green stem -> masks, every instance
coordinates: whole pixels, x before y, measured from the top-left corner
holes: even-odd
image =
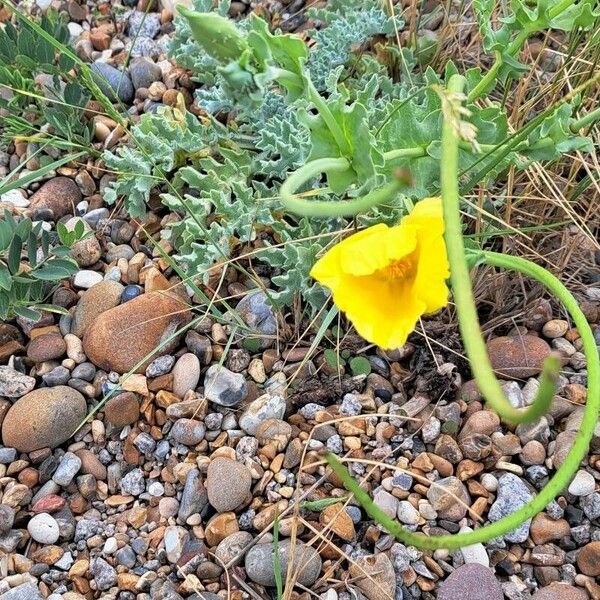
[[[552,356],[546,359],[540,382],[540,387],[534,402],[528,409],[524,410],[513,407],[507,399],[489,361],[486,346],[479,326],[477,311],[472,289],[468,263],[466,259],[460,214],[460,205],[458,181],[458,142],[456,130],[453,120],[459,118],[458,112],[454,115],[445,115],[442,133],[441,191],[443,200],[445,229],[445,238],[449,262],[451,266],[451,280],[461,334],[467,354],[470,358],[471,368],[481,393],[494,410],[505,420],[514,423],[531,422],[547,412],[554,396],[555,384],[560,366],[558,359]],[[453,94],[462,91],[465,81],[462,76],[453,76],[449,82],[448,91]],[[451,100],[454,104],[459,101]]]
[[[426,150],[421,147],[417,146],[415,147],[403,148],[391,150],[383,154],[383,157],[386,162],[392,161],[401,158],[418,158],[422,157],[426,155]]]
[[[280,190],[280,198],[285,207],[290,211],[300,215],[321,218],[331,218],[345,216],[352,216],[391,199],[402,189],[409,185],[408,178],[401,176],[395,177],[392,182],[363,196],[345,201],[311,201],[295,196],[296,190],[308,181],[324,172],[339,171],[345,171],[351,166],[346,158],[324,158],[309,162],[289,176],[283,184]]]
[[[474,88],[470,92],[467,98],[468,102],[472,102],[487,92],[489,87],[495,80],[499,71],[504,63],[503,53],[496,51],[494,64],[490,68],[486,74]],[[523,28],[506,49],[506,55],[514,56],[518,53],[529,36],[539,30],[535,21],[527,27]],[[549,14],[550,18],[554,18],[572,5],[576,0],[563,0],[550,9]]]
[[[600,120],[600,107],[596,108],[598,109],[593,110],[579,119],[573,121],[570,126],[571,131],[575,133],[588,126],[596,121]]]

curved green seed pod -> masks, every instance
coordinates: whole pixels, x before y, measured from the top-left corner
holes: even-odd
[[[249,47],[245,38],[233,23],[227,18],[215,13],[204,13],[193,11],[180,4],[177,8],[178,12],[187,19],[195,39],[210,56],[223,63],[238,60]]]

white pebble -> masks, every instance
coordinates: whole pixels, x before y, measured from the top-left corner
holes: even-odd
[[[59,539],[59,527],[57,522],[49,513],[41,513],[34,516],[29,522],[27,528],[30,535],[35,541],[44,544],[53,544]]]
[[[595,488],[595,479],[590,473],[584,470],[579,470],[568,487],[568,492],[575,496],[587,496],[593,493]]]
[[[485,548],[480,542],[472,545],[462,547],[460,550],[463,556],[465,563],[477,563],[486,567],[490,567],[489,557]],[[465,526],[460,529],[460,533],[472,532],[473,530],[469,526]]]
[[[29,199],[25,198],[19,189],[14,189],[0,195],[0,202],[9,203],[16,207],[24,208],[28,207],[30,203]]]
[[[408,525],[414,525],[418,524],[420,516],[419,513],[410,502],[405,500],[399,502],[398,507],[397,515],[399,521]]]
[[[159,482],[154,482],[148,486],[148,491],[151,495],[156,497],[160,497],[164,495],[164,486]]]
[[[484,473],[481,478],[481,484],[487,491],[494,492],[498,489],[498,479],[493,475],[489,473]]]
[[[101,273],[89,270],[79,270],[75,275],[73,279],[73,283],[75,287],[86,289],[90,288],[94,285],[102,281],[103,277]]]
[[[111,554],[115,553],[118,549],[118,544],[116,538],[112,537],[108,537],[106,541],[103,548],[103,553],[106,554]]]

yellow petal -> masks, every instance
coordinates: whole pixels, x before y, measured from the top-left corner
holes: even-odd
[[[430,233],[436,235],[444,231],[443,211],[441,198],[426,198],[419,201],[415,206],[409,215],[405,216],[402,220],[402,224],[410,225],[416,228],[426,230]]]
[[[417,272],[414,283],[415,296],[425,304],[425,313],[431,313],[435,312],[447,304],[449,292],[446,281],[450,274],[444,239],[441,235],[429,239],[420,247]]]

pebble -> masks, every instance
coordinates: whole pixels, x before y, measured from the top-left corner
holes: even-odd
[[[167,560],[172,563],[176,563],[181,557],[186,542],[189,537],[188,533],[183,527],[177,526],[168,526],[165,530],[163,541],[164,543]]]
[[[467,514],[467,509],[471,504],[471,500],[466,488],[462,482],[454,476],[450,476],[439,480],[429,487],[427,494],[427,498],[440,518],[455,522],[463,518]]]
[[[66,344],[60,333],[51,332],[37,336],[31,340],[27,348],[27,355],[29,359],[36,363],[54,360],[63,356],[66,351]]]
[[[588,600],[588,595],[584,590],[565,583],[557,582],[552,582],[551,584],[543,588],[537,590],[532,596],[532,600]]]
[[[119,487],[122,493],[127,495],[138,496],[145,491],[145,480],[143,471],[139,467],[128,472],[119,482]]]
[[[222,513],[236,509],[244,502],[250,493],[252,477],[248,468],[241,463],[231,459],[219,457],[211,461],[208,468],[206,483],[209,502],[218,512]]]
[[[206,430],[204,423],[193,419],[183,418],[176,421],[171,430],[170,437],[177,442],[189,446],[194,446],[200,443],[204,438]]]
[[[275,341],[278,327],[276,317],[267,295],[264,291],[248,293],[237,305],[236,310],[248,327],[256,334],[257,338],[250,337],[251,341],[257,340],[258,349],[263,350],[272,346]]]
[[[136,285],[127,285],[123,290],[121,297],[121,303],[125,303],[136,298],[141,295],[143,291],[141,287]]]
[[[486,344],[491,363],[495,371],[499,374],[510,378],[523,379],[539,374],[542,368],[544,360],[551,352],[550,346],[543,339],[530,335],[524,335],[516,337],[499,337],[491,340]]]
[[[1,600],[44,600],[44,596],[39,591],[38,587],[34,584],[30,582],[19,584],[0,596]],[[41,3],[40,0],[35,1],[38,5],[47,3]]]
[[[398,520],[403,523],[410,525],[415,525],[419,523],[420,517],[419,512],[413,506],[410,502],[404,500],[399,502],[398,506],[397,515]]]
[[[147,368],[145,373],[147,378],[153,378],[161,376],[166,374],[170,372],[172,368],[175,363],[175,357],[171,355],[166,355],[157,358],[150,363]]]
[[[200,378],[200,373],[201,369],[200,362],[196,355],[191,353],[184,353],[177,361],[173,369],[173,393],[182,399],[189,390],[195,390]]]
[[[10,531],[13,526],[14,522],[14,513],[13,509],[5,504],[0,504],[0,536],[2,536]]]
[[[149,363],[158,355],[167,354],[176,347],[180,336],[175,335],[171,341],[163,345],[159,351],[155,350],[164,340],[170,338],[191,320],[191,314],[180,300],[165,294],[155,292],[146,294],[104,312],[96,318],[84,335],[83,346],[86,354],[95,365],[107,371],[114,371],[118,373],[125,373],[137,367],[136,373],[144,372]],[[149,354],[151,358],[144,360]]]
[[[349,574],[352,578],[356,578],[354,584],[368,600],[381,600],[385,598],[396,598],[396,578],[394,568],[390,560],[386,554],[381,553],[374,555],[362,556],[351,562],[348,570]]]
[[[569,328],[569,324],[566,320],[558,319],[553,319],[545,324],[542,329],[542,334],[546,337],[552,339],[562,337],[565,335]]]
[[[577,556],[577,565],[582,573],[589,576],[594,577],[600,576],[600,541],[594,541],[585,545],[580,551]]]
[[[282,575],[287,573],[289,561],[292,561],[294,574],[297,574],[296,581],[302,585],[309,587],[315,583],[321,571],[322,565],[321,558],[314,548],[297,540],[293,547],[291,540],[287,539],[279,542],[279,556]],[[275,577],[273,543],[262,543],[254,546],[247,552],[244,563],[247,576],[252,581],[261,585],[272,587],[276,584]]]
[[[477,563],[468,563],[459,567],[449,575],[447,579],[441,583],[438,595],[438,600],[480,600],[484,598],[487,600],[504,600],[504,594],[501,586],[495,577],[491,569]]]
[[[0,366],[0,396],[12,398],[20,398],[33,390],[36,382],[34,378],[26,375],[8,366]]]
[[[511,473],[508,473],[501,476],[498,481],[498,487],[497,496],[488,513],[489,520],[495,522],[513,513],[531,500],[533,495],[525,483],[517,476]],[[504,535],[504,538],[511,543],[522,543],[526,541],[529,534],[531,519],[529,519],[514,530]]]
[[[131,39],[138,37],[154,38],[160,30],[160,15],[155,12],[148,12],[135,10],[129,15],[128,28],[128,34]]]
[[[110,423],[116,427],[124,427],[133,424],[139,419],[140,411],[140,406],[138,398],[133,392],[124,392],[114,396],[108,400],[104,408],[106,418]]]
[[[134,93],[134,89],[129,75],[120,71],[114,67],[105,63],[99,62],[91,64],[90,68],[94,76],[94,80],[102,92],[108,97],[111,102],[115,102],[118,100],[125,104],[129,103],[133,99]]]
[[[73,179],[67,177],[59,176],[47,181],[31,196],[29,209],[32,211],[39,209],[46,209],[50,210],[55,220],[59,219],[70,213],[73,214],[76,206],[82,199],[82,194],[79,188]]]
[[[212,402],[227,407],[235,406],[245,399],[248,393],[248,387],[244,375],[238,373],[234,373],[227,368],[217,365],[213,365],[207,370],[204,381],[205,397]]]
[[[2,438],[5,445],[23,452],[30,452],[46,447],[54,448],[69,439],[85,418],[87,411],[85,399],[79,392],[68,386],[57,386],[50,388],[41,388],[30,392],[18,400],[8,411],[2,425]],[[35,415],[35,421],[31,423],[31,415]]]
[[[204,485],[202,478],[198,469],[191,469],[187,474],[184,487],[179,504],[173,514],[177,514],[178,519],[182,522],[186,522],[189,517],[193,514],[197,514],[202,513],[208,502],[208,498],[207,491]]]
[[[82,269],[78,271],[75,275],[73,279],[73,286],[84,289],[89,289],[103,280],[103,277],[101,273],[94,271]]]
[[[117,582],[117,572],[110,564],[101,557],[98,557],[92,560],[90,568],[90,572],[95,582],[98,589],[103,591],[112,588]]]
[[[485,547],[482,543],[477,543],[468,546],[464,546],[460,549],[464,562],[468,564],[471,563],[476,563],[486,567],[490,567],[490,562],[488,554]],[[465,526],[460,528],[460,533],[466,533],[474,531],[469,526]]]
[[[72,481],[79,471],[81,467],[81,459],[76,455],[71,452],[66,452],[62,458],[52,478],[54,482],[63,487],[68,486]]]
[[[286,401],[282,396],[275,394],[268,393],[261,396],[249,404],[239,417],[239,425],[244,431],[250,435],[254,435],[259,425],[263,422],[269,419],[283,419],[286,408]]]
[[[161,71],[160,67],[151,61],[144,58],[137,58],[131,61],[129,69],[129,74],[133,85],[136,90],[142,88],[149,88],[153,82],[161,80]]]
[[[594,492],[595,488],[595,480],[592,474],[584,470],[579,470],[571,482],[568,487],[568,492],[573,495],[579,497],[584,496],[588,496]]]
[[[53,544],[58,541],[60,533],[58,524],[54,517],[47,513],[40,513],[31,518],[27,526],[27,529],[33,540],[43,544]]]

